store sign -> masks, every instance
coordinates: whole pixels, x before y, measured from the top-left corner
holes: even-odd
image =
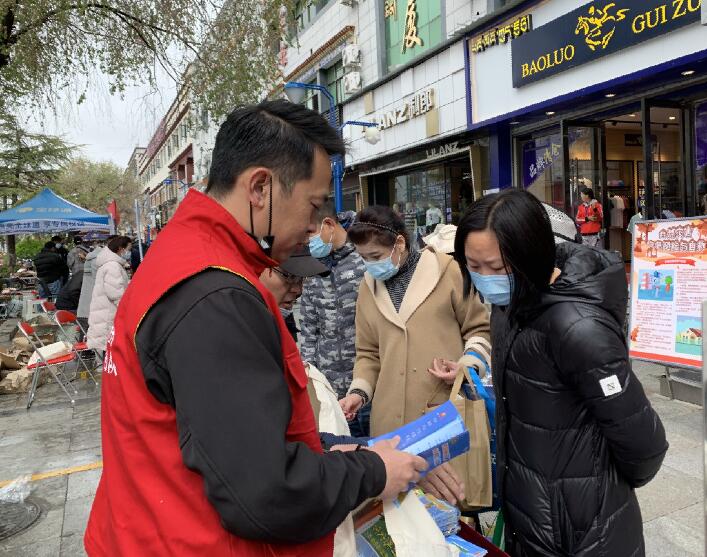
[[[418,34],[417,22],[418,14],[417,16],[416,0],[407,0],[407,4],[405,30],[405,34],[402,43],[402,53],[404,53],[408,50],[416,46],[423,46],[422,40]]]
[[[512,39],[516,39],[532,30],[532,16],[528,14],[515,20],[472,39],[470,43],[472,53],[477,53],[499,44],[505,44]]]
[[[459,141],[455,142],[452,142],[428,149],[426,151],[426,158],[428,159],[446,156],[462,152],[465,150],[463,147],[459,147]]]
[[[623,0],[616,2],[593,2],[575,10],[512,41],[512,58],[513,86],[518,88],[592,61],[700,21],[702,0]]]
[[[560,159],[562,155],[562,137],[558,134],[527,141],[523,147],[523,185],[526,189],[533,185],[537,178],[544,173],[546,169],[552,167],[554,163]]]
[[[435,105],[435,92],[432,88],[417,94],[406,100],[399,106],[374,117],[374,121],[378,123],[380,129],[386,129],[407,121],[424,114],[433,109]]]

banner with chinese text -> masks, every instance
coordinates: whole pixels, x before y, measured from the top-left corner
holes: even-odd
[[[630,357],[658,362],[679,367],[701,367],[703,336],[701,316],[702,302],[707,299],[707,217],[692,217],[680,219],[645,221],[636,224],[633,242],[632,264],[630,284]]]

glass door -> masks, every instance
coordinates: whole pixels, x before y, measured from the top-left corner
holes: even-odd
[[[606,176],[607,172],[605,127],[603,123],[563,120],[561,124],[563,163],[562,167],[565,196],[565,212],[575,218],[582,200],[581,193],[586,188],[591,189],[596,200],[601,203],[605,219],[608,218],[609,203]]]
[[[686,216],[686,174],[684,150],[684,107],[675,103],[659,102],[645,100],[642,105],[643,125],[644,161],[638,165],[638,203],[645,207],[645,215],[647,219],[660,218],[673,218]]]

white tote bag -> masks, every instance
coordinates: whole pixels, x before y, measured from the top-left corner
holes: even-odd
[[[384,503],[384,514],[387,530],[395,545],[396,557],[456,557],[460,554],[458,549],[447,544],[444,536],[432,517],[414,492],[410,491],[400,499]]]

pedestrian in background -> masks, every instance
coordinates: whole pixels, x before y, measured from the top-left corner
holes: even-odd
[[[484,369],[490,358],[490,337],[488,312],[477,296],[464,297],[462,291],[462,275],[452,257],[429,247],[420,252],[411,245],[403,220],[388,207],[372,206],[363,210],[349,230],[349,237],[366,264],[367,271],[361,284],[356,311],[356,359],[353,378],[348,394],[340,403],[348,418],[356,414],[366,402],[372,401],[370,425],[371,435],[376,436],[389,432],[419,417],[429,409],[449,399],[452,381],[442,380],[429,371],[437,367],[436,362],[455,364],[468,352],[467,364]]]
[[[90,305],[88,337],[87,343],[89,348],[105,351],[108,338],[111,330],[118,305],[128,285],[128,275],[126,271],[126,265],[130,258],[131,239],[125,236],[118,236],[109,241],[107,247],[100,251],[96,259],[96,275]]]
[[[79,272],[83,272],[84,262],[89,250],[86,246],[84,246],[80,236],[74,236],[74,247],[68,252],[67,259],[67,265],[72,275],[76,274]]]
[[[83,277],[83,271],[81,270],[72,274],[68,282],[63,287],[58,294],[56,300],[56,306],[57,310],[65,310],[76,314],[79,302],[82,287]]]
[[[602,229],[603,216],[602,205],[596,200],[593,189],[586,187],[581,190],[581,196],[582,202],[579,207],[576,218],[577,225],[580,227],[580,231],[584,244],[593,247],[600,247],[600,233]]]
[[[79,302],[77,310],[77,317],[85,331],[88,329],[88,319],[90,311],[90,307],[93,290],[95,284],[96,270],[96,259],[101,250],[105,248],[104,242],[95,242],[91,251],[88,253],[84,262],[84,273]],[[112,235],[111,234],[106,241],[109,241],[118,236]]]
[[[33,262],[40,285],[40,295],[47,299],[56,297],[64,284],[68,279],[69,270],[64,260],[57,251],[56,242],[53,240],[46,243],[40,253],[33,258]]]
[[[455,257],[464,275],[464,294],[471,297],[478,291],[493,306],[491,323],[493,352],[492,363],[496,401],[498,491],[506,524],[507,551],[515,557],[556,555],[593,556],[644,556],[642,517],[634,489],[648,483],[658,472],[668,447],[663,427],[632,370],[623,333],[627,297],[624,265],[618,255],[567,241],[556,246],[557,235],[570,236],[566,226],[558,221],[554,228],[540,201],[525,191],[509,190],[477,200],[459,222],[455,242]]]
[[[297,343],[299,331],[294,317],[293,308],[295,302],[302,295],[304,278],[314,277],[320,275],[324,276],[329,274],[329,270],[317,260],[310,255],[308,249],[304,248],[294,253],[284,262],[278,266],[266,270],[261,274],[260,279],[273,294],[277,301],[286,325],[293,338]]]
[[[56,252],[60,255],[65,263],[67,263],[68,251],[65,246],[63,238],[59,235],[56,235],[51,238],[51,240],[55,245]]]
[[[330,271],[326,277],[318,276],[309,278],[304,285],[301,301],[301,353],[304,360],[316,366],[327,378],[342,399],[345,395],[351,382],[356,353],[355,344],[355,314],[359,286],[365,271],[365,264],[347,237],[347,232],[340,222],[351,223],[356,216],[345,212],[338,217],[331,200],[327,200],[316,213],[317,232],[309,238],[309,252]]]

